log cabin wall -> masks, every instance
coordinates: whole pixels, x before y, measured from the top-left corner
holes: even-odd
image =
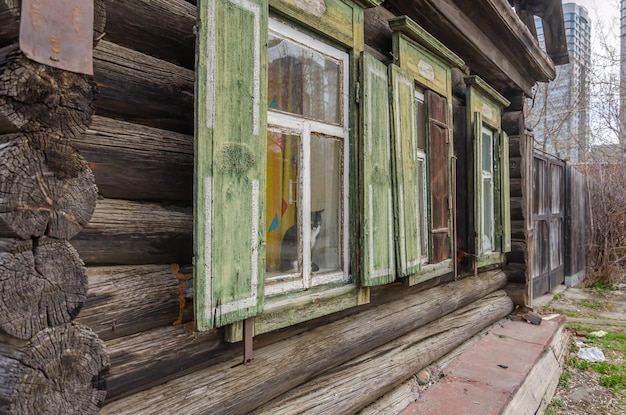
[[[531,280],[534,235],[533,230],[531,198],[532,194],[533,138],[532,133],[526,130],[522,99],[520,105],[514,105],[503,116],[503,127],[510,137],[510,167],[511,177],[510,186],[511,208],[511,229],[512,247],[511,252],[507,254],[507,264],[504,269],[509,283],[506,289],[516,305],[529,305],[532,298],[532,284],[527,283]],[[511,99],[514,104],[520,100]]]
[[[106,381],[106,400],[101,414],[144,413],[288,413],[317,401],[303,402],[301,396],[323,396],[331,390],[343,397],[323,405],[325,413],[354,413],[393,390],[397,385],[511,311],[513,305],[502,289],[520,279],[495,268],[456,280],[452,272],[406,288],[401,282],[371,289],[370,303],[254,337],[254,360],[248,365],[242,365],[242,344],[225,342],[223,328],[201,333],[193,332],[193,282],[188,265],[192,263],[193,201],[194,62],[196,11],[195,1],[173,0],[119,2],[104,0],[105,26],[97,28],[93,79],[100,90],[86,132],[77,135],[60,128],[91,170],[99,193],[88,223],[70,241],[84,263],[89,288],[81,311],[75,321],[91,329],[103,343],[110,358],[110,373]],[[366,9],[365,49],[386,64],[392,60],[391,30],[387,22],[395,14],[381,6]],[[523,128],[509,135],[523,137],[518,153],[512,138],[511,160],[528,153],[528,137]],[[0,0],[0,19],[16,8],[16,2]],[[521,200],[512,209],[523,212],[521,184],[510,196]],[[516,228],[514,239],[522,243],[531,231]],[[15,42],[14,31],[7,36],[0,25],[0,41]],[[459,92],[454,109],[461,108],[464,92]],[[2,244],[3,251],[25,251]],[[521,173],[512,176],[512,183],[523,178]],[[521,213],[512,221],[526,221]],[[7,64],[0,59],[0,72]]]

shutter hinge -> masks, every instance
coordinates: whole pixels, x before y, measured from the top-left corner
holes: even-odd
[[[357,81],[355,84],[355,101],[357,104],[360,103],[360,82]]]

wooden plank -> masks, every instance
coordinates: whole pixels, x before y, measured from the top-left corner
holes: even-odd
[[[542,413],[549,405],[559,383],[559,379],[562,371],[561,362],[557,358],[552,348],[555,343],[561,342],[560,338],[565,335],[562,325],[555,335],[549,348],[545,350],[535,363],[518,389],[506,406],[502,411],[502,415],[513,415],[527,413]]]
[[[327,0],[323,2],[301,2],[293,0],[269,0],[269,4],[272,9],[287,16],[293,20],[301,23],[326,36],[330,37],[344,45],[350,48],[354,48],[357,53],[363,49],[362,38],[358,39],[361,42],[356,42],[355,31],[357,25],[362,30],[362,24],[363,20],[361,7],[339,0]]]
[[[398,271],[399,276],[404,277],[408,276],[419,271],[421,267],[420,237],[421,231],[420,227],[419,188],[418,178],[419,166],[417,155],[417,134],[415,126],[414,82],[413,75],[395,65],[390,65],[392,100],[393,147],[392,151],[394,163],[394,191],[396,227],[399,237],[396,238]]]
[[[195,112],[196,133],[195,138],[194,246],[196,327],[202,331],[252,317],[262,308],[265,266],[265,193],[267,150],[267,49],[269,8],[266,0],[252,0],[247,2],[215,1],[200,3],[198,15],[203,24],[199,27],[198,44],[198,67],[196,71]]]
[[[476,278],[468,278],[433,288],[425,295],[411,295],[401,302],[394,301],[372,308],[352,317],[339,320],[256,350],[252,363],[244,367],[240,357],[233,358],[154,388],[105,405],[101,415],[119,415],[158,410],[168,412],[172,410],[190,415],[204,413],[241,414],[246,413],[329,369],[353,359],[402,335],[409,333],[455,310],[470,304],[504,286],[507,278],[499,270],[481,274]],[[210,391],[211,400],[205,394]],[[251,383],[255,384],[255,388],[249,388]]]
[[[395,279],[395,255],[393,203],[392,196],[391,151],[391,125],[389,103],[389,84],[386,66],[363,52],[361,56],[362,80],[362,88],[360,158],[360,190],[362,223],[361,234],[360,254],[361,283],[364,287],[389,283]]]
[[[428,144],[429,166],[431,224],[432,240],[432,253],[431,262],[435,264],[451,257],[451,229],[450,216],[451,206],[450,202],[452,197],[449,193],[450,186],[449,173],[450,169],[449,158],[449,140],[450,134],[448,124],[448,107],[446,98],[429,91],[427,94],[428,100],[427,112],[428,116]]]

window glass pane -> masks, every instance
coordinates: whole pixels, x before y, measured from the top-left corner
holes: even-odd
[[[492,173],[493,169],[493,132],[487,129],[483,129],[482,140],[482,169],[483,171]]]
[[[342,86],[342,73],[341,66],[339,61],[291,40],[280,37],[276,34],[270,33],[268,41],[268,105],[270,109],[282,111],[329,123],[341,124]]]
[[[424,100],[424,95],[422,92],[416,91],[415,108],[416,106],[416,122],[417,140],[418,148],[425,150],[426,148],[426,116]]]
[[[343,212],[341,185],[343,181],[342,166],[343,143],[339,139],[315,134],[311,134],[311,238],[306,247],[310,247],[312,261],[311,270],[322,272],[342,270],[342,244]]]
[[[420,227],[420,252],[421,250],[422,263],[428,262],[428,251],[429,229],[427,202],[427,177],[426,168],[425,153],[418,153],[418,184],[419,188],[418,192],[420,212],[419,216],[420,220],[419,229]]]
[[[492,178],[483,178],[483,226],[482,239],[483,249],[486,251],[490,251],[494,249],[494,222],[495,218],[494,209],[494,196],[493,182]]]
[[[266,262],[267,276],[288,272],[301,272],[301,255],[299,255],[299,247],[298,212],[299,191],[298,186],[300,142],[300,137],[272,132],[268,132],[267,143],[268,148],[267,159],[267,183],[266,216],[267,220],[266,237]]]

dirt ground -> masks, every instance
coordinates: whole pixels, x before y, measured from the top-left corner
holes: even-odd
[[[601,375],[590,368],[582,369],[572,361],[580,347],[585,347],[589,334],[588,330],[603,330],[607,332],[626,334],[626,283],[611,290],[597,290],[585,288],[567,288],[551,295],[546,305],[540,308],[534,307],[542,315],[553,313],[565,314],[568,318],[567,328],[570,335],[570,351],[563,368],[564,372],[552,402],[544,414],[548,415],[564,414],[571,415],[583,415],[626,414],[626,390],[613,391],[599,384]],[[604,350],[607,362],[621,365],[626,376],[626,365],[623,352]]]

